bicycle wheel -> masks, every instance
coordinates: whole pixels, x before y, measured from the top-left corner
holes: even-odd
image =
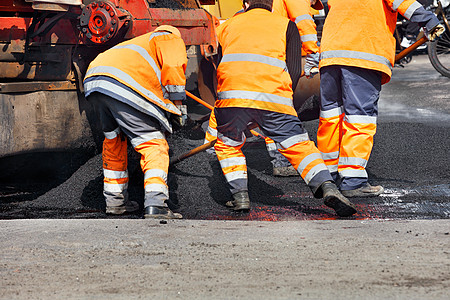
[[[445,76],[450,78],[450,34],[449,30],[446,30],[439,39],[433,42],[428,42],[428,55],[431,63],[436,70],[441,74]]]

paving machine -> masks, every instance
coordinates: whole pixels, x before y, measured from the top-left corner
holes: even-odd
[[[203,58],[216,54],[217,46],[215,31],[217,19],[200,7],[204,4],[212,4],[215,0],[24,0],[2,0],[0,6],[0,158],[27,153],[62,151],[78,149],[93,149],[103,137],[91,106],[84,97],[82,82],[86,70],[90,62],[100,53],[116,44],[151,31],[160,25],[168,24],[178,27],[187,46],[188,59],[187,80],[187,89],[196,90],[198,67]]]

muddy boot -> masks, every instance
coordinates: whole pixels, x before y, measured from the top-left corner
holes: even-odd
[[[123,204],[119,206],[106,206],[106,214],[110,214],[117,215],[134,212],[138,210],[139,209],[139,205],[137,202],[133,201],[128,201]]]
[[[338,189],[335,184],[330,181],[325,181],[321,186],[323,194],[324,203],[329,207],[335,210],[336,214],[341,217],[348,217],[356,213],[356,209],[354,205],[347,198],[342,195]]]
[[[347,197],[372,197],[377,196],[383,193],[385,189],[381,186],[372,186],[368,183],[364,186],[356,189],[350,190],[345,190],[341,191],[342,194]]]
[[[278,167],[273,167],[273,175],[275,176],[284,177],[295,176],[299,176],[299,174],[295,168],[291,165],[292,166]]]
[[[234,210],[235,211],[246,211],[250,210],[250,203],[249,196],[247,191],[242,191],[237,193],[233,194],[233,200],[231,201],[226,202],[226,206]]]
[[[182,215],[181,214],[172,212],[168,207],[152,206],[146,206],[145,209],[144,218],[147,219],[182,219]]]

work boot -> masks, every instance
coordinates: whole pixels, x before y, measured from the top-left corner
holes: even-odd
[[[354,205],[346,198],[342,195],[338,189],[335,184],[330,181],[325,181],[321,186],[323,194],[324,203],[329,207],[335,210],[336,214],[341,217],[348,217],[356,213],[356,209]]]
[[[231,201],[226,202],[226,206],[231,208],[235,211],[246,211],[250,210],[250,203],[249,196],[247,191],[242,191],[237,193],[233,194],[233,200]]]
[[[139,205],[137,202],[133,201],[128,201],[119,206],[106,206],[106,214],[120,215],[125,213],[129,213],[137,211],[139,209]]]
[[[145,209],[144,218],[149,219],[182,219],[182,215],[181,214],[172,212],[168,207],[154,206],[146,206]]]
[[[299,176],[299,174],[295,168],[291,165],[292,166],[280,167],[273,167],[273,175],[275,176],[284,177],[295,176]]]
[[[345,190],[341,191],[342,194],[347,197],[372,197],[377,196],[383,193],[385,189],[381,186],[372,186],[368,183],[364,186],[356,189],[350,190]]]

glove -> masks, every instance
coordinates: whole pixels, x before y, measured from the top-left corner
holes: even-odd
[[[311,54],[307,54],[306,58],[306,62],[304,68],[304,72],[306,77],[309,78],[313,78],[319,71],[318,67],[319,65],[320,53],[313,53]]]
[[[444,33],[445,29],[445,27],[441,24],[439,24],[436,26],[428,32],[425,27],[424,30],[425,35],[428,39],[428,40],[432,42],[433,41]]]
[[[177,105],[177,108],[181,111],[181,115],[182,116],[173,114],[172,116],[172,120],[178,127],[182,127],[186,125],[188,117],[187,112],[187,106],[185,105]]]

